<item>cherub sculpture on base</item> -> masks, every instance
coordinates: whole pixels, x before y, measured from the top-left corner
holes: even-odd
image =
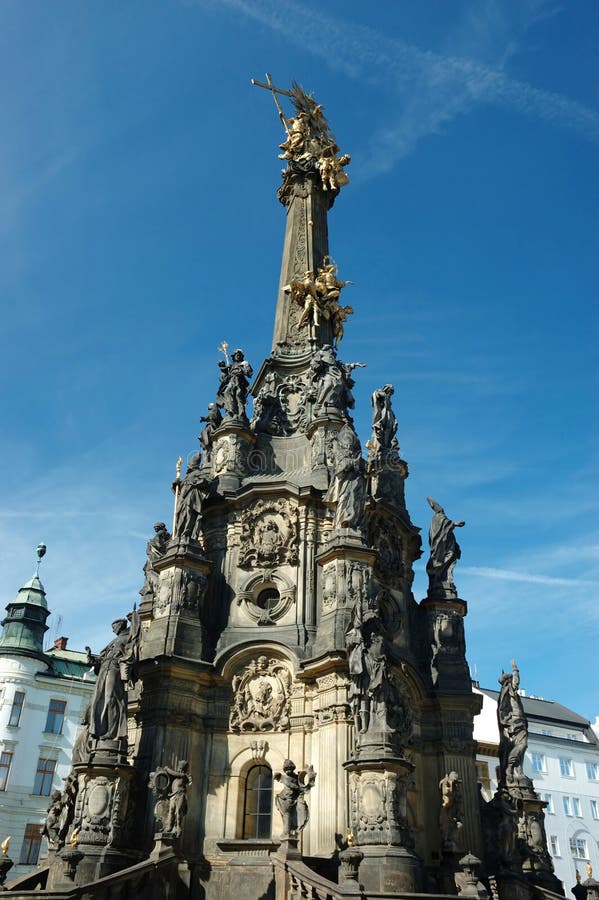
[[[305,794],[309,792],[313,786],[316,778],[316,774],[312,766],[297,772],[295,764],[287,758],[283,763],[283,771],[274,773],[275,779],[281,782],[283,786],[281,791],[276,795],[275,802],[283,820],[283,838],[296,837],[305,827],[309,819],[309,812],[305,798]]]

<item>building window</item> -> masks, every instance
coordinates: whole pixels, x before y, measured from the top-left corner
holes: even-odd
[[[588,859],[587,841],[583,838],[577,837],[572,837],[569,839],[571,856],[578,859]]]
[[[15,727],[19,726],[22,711],[25,697],[25,693],[20,691],[15,691],[8,724],[10,726]]]
[[[562,801],[563,799],[563,805],[564,811],[567,816],[572,816],[571,801],[569,796],[563,796]]]
[[[53,779],[56,765],[56,760],[50,759],[39,758],[35,778],[33,790],[33,795],[45,796],[49,796],[51,789]]]
[[[545,794],[541,794],[541,797],[547,804],[544,812],[553,814],[555,811],[553,802],[552,795],[547,793],[543,793]]]
[[[586,765],[587,779],[594,781],[599,780],[599,764],[595,763],[587,762]]]
[[[550,835],[549,838],[551,855],[555,857],[559,857],[560,855],[559,844],[558,839],[556,835]]]
[[[66,701],[55,699],[51,699],[49,705],[46,723],[44,731],[47,733],[61,734],[63,726],[65,709],[66,709]]]
[[[574,816],[581,817],[581,805],[579,797],[572,797],[572,802]]]
[[[534,772],[539,773],[547,773],[546,759],[545,755],[537,753],[532,753],[532,765]]]
[[[39,858],[42,836],[43,825],[34,823],[27,823],[25,830],[24,839],[22,844],[19,862],[20,865],[36,865]]]
[[[599,820],[599,801],[595,800],[591,800],[590,803],[591,809],[591,813],[594,820]]]
[[[0,753],[0,791],[6,791],[13,755],[11,752],[3,751],[5,752]]]
[[[272,771],[268,766],[260,765],[251,768],[247,774],[244,800],[243,839],[267,839],[271,837],[271,828],[273,785]]]
[[[562,776],[567,777],[573,777],[574,774],[573,769],[573,764],[572,759],[560,758],[559,760],[560,768],[560,772]]]
[[[491,785],[489,767],[488,763],[485,761],[476,761],[476,766],[477,782],[480,783],[482,791],[486,795],[491,793]]]

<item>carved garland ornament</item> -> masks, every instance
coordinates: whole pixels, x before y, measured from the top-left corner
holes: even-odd
[[[257,660],[253,659],[242,671],[233,677],[232,682],[233,699],[230,716],[230,730],[237,732],[258,732],[279,731],[288,727],[290,708],[290,692],[292,677],[288,668],[279,660],[260,655]]]

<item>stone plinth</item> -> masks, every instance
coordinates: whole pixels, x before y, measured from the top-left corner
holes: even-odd
[[[365,855],[360,867],[360,878],[365,891],[420,892],[423,886],[423,871],[421,859],[413,852],[413,840],[407,824],[407,780],[415,767],[402,757],[392,756],[367,757],[361,748],[359,757],[343,764],[349,774],[350,809],[350,827],[354,835],[357,847]]]
[[[248,457],[256,441],[256,437],[250,429],[248,420],[233,419],[226,417],[220,427],[214,431],[212,438],[212,449],[210,457],[211,471],[214,477],[218,479],[217,486],[218,493],[225,493],[234,492],[240,487],[242,478],[249,472]]]
[[[548,804],[535,795],[523,797],[519,803],[521,829],[525,835],[521,842],[521,850],[523,857],[522,870],[530,880],[539,885],[557,893],[563,893],[563,885],[554,872],[553,863],[548,851],[544,819],[544,809]]]
[[[470,691],[470,676],[465,654],[464,619],[467,613],[467,603],[457,597],[452,599],[434,599],[427,598],[421,602],[421,606],[426,612],[428,624],[429,644],[431,651],[430,669],[433,686],[440,692]]]
[[[68,845],[54,857],[49,874],[48,887],[59,889],[68,884],[82,885],[118,871],[139,861],[142,855],[131,848],[134,844],[131,829],[134,807],[132,792],[135,772],[131,766],[117,762],[100,764],[96,762],[90,765],[80,765],[73,767],[77,778],[77,793],[71,833],[72,844]]]

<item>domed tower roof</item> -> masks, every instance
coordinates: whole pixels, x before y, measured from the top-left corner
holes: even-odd
[[[2,629],[0,636],[0,655],[14,655],[43,656],[43,637],[48,628],[45,623],[49,614],[45,591],[37,571],[19,590],[14,600],[6,606],[7,615],[1,623]],[[46,550],[45,545],[41,544],[37,547],[38,565]]]

